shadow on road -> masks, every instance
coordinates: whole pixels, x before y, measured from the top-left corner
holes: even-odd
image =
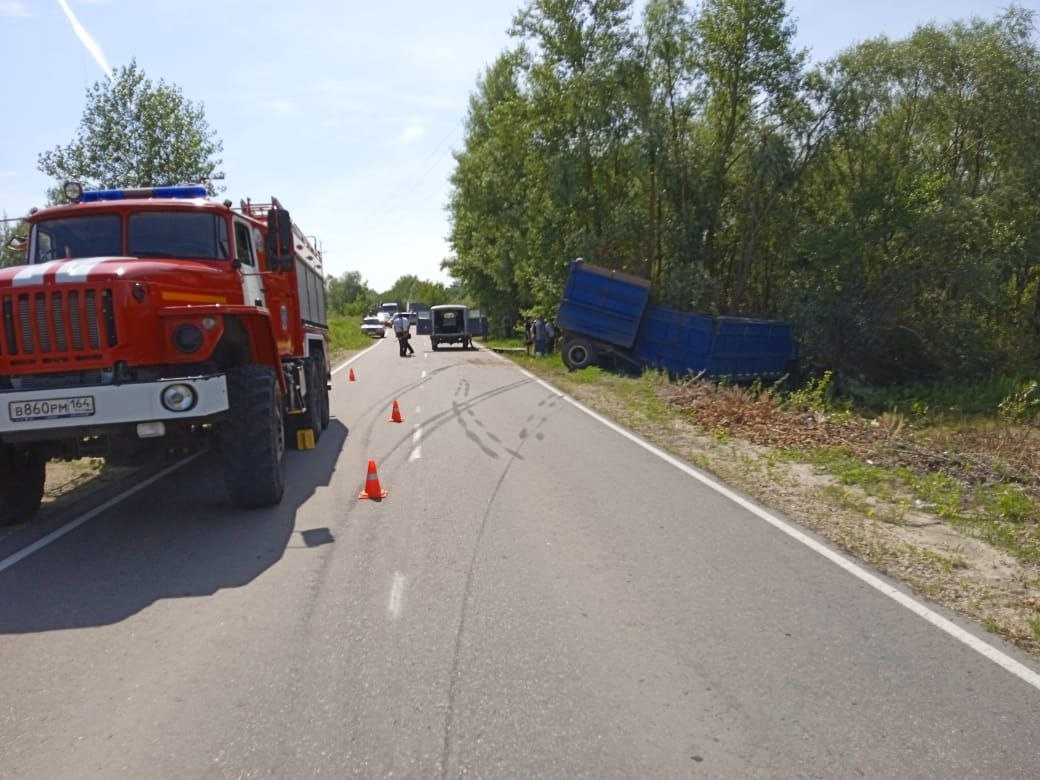
[[[292,536],[297,511],[320,487],[329,485],[349,430],[334,418],[313,450],[286,453],[286,492],[280,505],[255,511],[230,508],[224,489],[219,453],[207,453],[0,573],[0,634],[16,634],[109,625],[120,621],[163,599],[206,596],[251,582],[281,558]],[[303,540],[308,546],[321,547],[325,540],[314,532]]]

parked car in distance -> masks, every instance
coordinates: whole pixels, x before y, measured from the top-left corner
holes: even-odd
[[[417,312],[413,311],[408,311],[407,314],[409,321],[411,327],[416,327],[418,320],[418,316]]]
[[[364,317],[361,324],[361,328],[362,332],[374,338],[385,338],[387,328],[384,323],[376,316]]]

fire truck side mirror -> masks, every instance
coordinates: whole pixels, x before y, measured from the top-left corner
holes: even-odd
[[[27,238],[23,236],[14,235],[10,237],[5,246],[7,250],[13,253],[25,253],[28,246],[28,242]]]
[[[273,207],[267,214],[267,222],[266,249],[270,271],[293,271],[293,243],[292,224],[288,210]]]

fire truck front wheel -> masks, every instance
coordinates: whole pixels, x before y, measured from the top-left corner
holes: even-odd
[[[46,473],[46,460],[32,449],[7,446],[0,449],[0,526],[12,525],[27,522],[33,518],[39,507],[43,496]]]
[[[232,505],[242,508],[254,508],[274,505],[280,502],[284,492],[284,465],[285,435],[279,386],[274,371],[266,366],[246,365],[228,372],[229,412],[221,433],[224,480]]]

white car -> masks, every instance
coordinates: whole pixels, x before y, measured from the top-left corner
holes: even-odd
[[[364,317],[361,324],[361,328],[362,332],[374,338],[385,338],[387,329],[383,322],[375,316]]]

